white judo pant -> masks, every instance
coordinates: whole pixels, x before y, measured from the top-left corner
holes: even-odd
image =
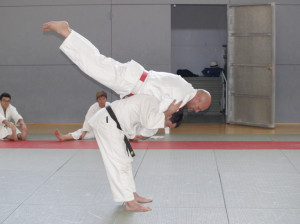
[[[132,157],[127,153],[126,149],[126,145],[124,141],[124,135],[122,131],[118,129],[116,124],[105,109],[97,112],[95,122],[97,122],[96,126],[91,125],[93,129],[102,157],[111,189],[114,201],[119,202],[130,201],[135,199],[133,193],[136,192],[134,179],[132,171]]]
[[[2,126],[0,130],[0,139],[3,139],[10,135],[12,135],[12,129],[6,126]],[[17,128],[16,129],[16,133],[19,134],[22,132]]]
[[[68,134],[71,134],[74,139],[77,140],[79,139],[83,132],[83,130],[81,129],[79,129],[76,131]],[[95,137],[95,136],[93,132],[94,131],[88,131],[84,137],[83,139],[85,140],[90,139],[96,138]]]

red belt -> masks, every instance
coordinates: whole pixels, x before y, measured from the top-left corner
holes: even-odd
[[[140,82],[141,80],[143,83],[148,75],[148,73],[144,71],[140,78]]]
[[[148,73],[144,71],[140,78],[140,82],[141,80],[143,83],[148,75]],[[131,93],[127,95],[123,98],[129,97],[135,95]]]

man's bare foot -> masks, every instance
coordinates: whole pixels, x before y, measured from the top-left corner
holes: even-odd
[[[16,133],[16,128],[12,128],[12,136],[11,140],[16,141],[18,141],[18,137]]]
[[[64,137],[63,136],[57,128],[55,131],[55,135],[58,139],[60,141],[64,141]]]
[[[125,209],[126,211],[141,212],[145,212],[153,210],[149,207],[143,205],[134,200],[126,202],[125,203]]]
[[[24,141],[26,140],[27,135],[28,131],[27,127],[23,127],[21,134],[21,140]]]
[[[148,203],[152,202],[152,199],[148,199],[143,197],[139,195],[135,192],[134,191],[134,195],[135,201],[136,201],[140,203]]]
[[[43,31],[53,31],[61,35],[66,38],[71,32],[72,31],[69,26],[68,22],[64,21],[51,21],[44,24],[43,25]]]
[[[22,140],[22,134],[20,133],[18,134],[17,135],[18,140]]]

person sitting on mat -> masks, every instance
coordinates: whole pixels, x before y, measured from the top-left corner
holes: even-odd
[[[22,140],[26,140],[28,130],[26,125],[22,117],[18,112],[15,107],[10,104],[11,100],[11,95],[8,93],[2,93],[0,96],[0,104],[1,102],[0,111],[0,139],[5,139],[15,141]],[[21,131],[15,126],[19,126],[18,125],[21,127]],[[14,122],[13,124],[11,121],[12,119]]]
[[[55,131],[55,135],[60,141],[73,140],[84,140],[91,139],[95,138],[94,134],[91,128],[88,123],[88,120],[98,111],[102,108],[104,108],[110,104],[107,100],[107,93],[104,91],[98,91],[96,95],[96,100],[97,102],[92,105],[89,109],[85,117],[85,120],[83,124],[83,127],[74,132],[67,134],[63,135],[57,128]]]

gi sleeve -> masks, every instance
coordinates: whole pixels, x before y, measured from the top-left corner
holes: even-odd
[[[141,128],[137,134],[142,136],[149,137],[150,137],[156,134],[158,130],[159,129],[151,129]]]
[[[91,131],[92,129],[90,125],[88,123],[89,119],[97,112],[96,105],[97,107],[97,104],[93,104],[89,109],[85,117],[85,119],[82,130],[85,131]]]
[[[13,121],[14,119],[15,124],[17,124],[20,119],[22,119],[24,118],[20,115],[15,107],[11,106],[10,111],[11,109],[11,114]]]
[[[0,112],[0,126],[5,119],[6,121],[6,119]]]
[[[84,124],[83,125],[82,131],[87,131],[87,132],[92,130],[92,127],[89,125],[88,120],[85,120]]]
[[[159,110],[159,103],[157,99],[153,97],[149,96],[145,96],[145,98],[144,100],[141,108],[140,119],[142,126],[147,129],[153,129],[164,128],[165,121],[165,117],[164,113],[160,113]]]

